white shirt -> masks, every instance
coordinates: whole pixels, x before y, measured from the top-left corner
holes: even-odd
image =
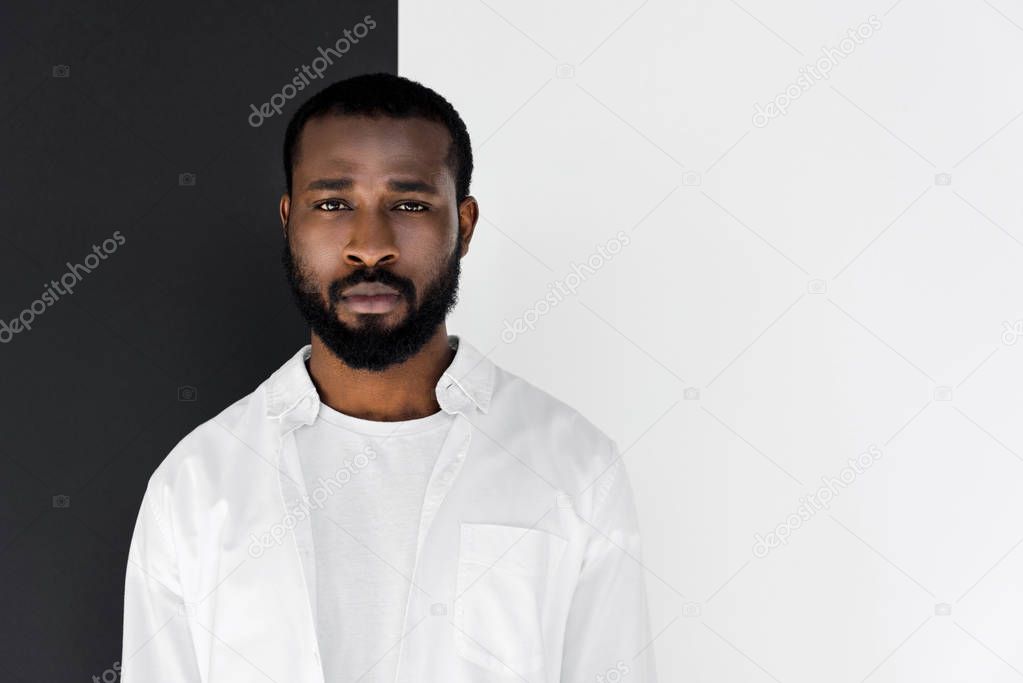
[[[414,566],[418,525],[428,480],[454,418],[443,410],[423,418],[394,422],[379,422],[352,417],[321,403],[316,422],[296,433],[297,452],[306,489],[317,503],[309,508],[317,583],[309,598],[316,608],[318,640],[325,678],[328,683],[393,681],[407,600]]]
[[[655,675],[641,545],[631,487],[614,441],[575,410],[489,360],[465,340],[450,335],[457,354],[435,387],[438,404],[453,419],[429,476],[419,517],[412,573],[394,671],[395,683],[517,681],[530,683],[617,680],[654,683]],[[186,435],[153,473],[142,500],[129,551],[125,591],[122,679],[128,683],[238,683],[246,681],[325,683],[316,622],[317,561],[310,512],[315,504],[301,473],[297,433],[315,423],[322,405],[304,363],[312,348],[307,344],[253,391]]]

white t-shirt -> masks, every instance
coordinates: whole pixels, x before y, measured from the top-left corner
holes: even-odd
[[[402,625],[412,576],[420,516],[428,480],[454,418],[443,410],[423,418],[397,422],[380,422],[351,417],[321,403],[316,422],[296,432],[298,453],[309,499],[323,501],[309,510],[316,563],[317,628],[321,661],[327,683],[394,681]]]

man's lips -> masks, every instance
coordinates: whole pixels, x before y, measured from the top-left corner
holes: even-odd
[[[354,295],[343,295],[341,301],[342,305],[354,312],[361,313],[387,313],[394,309],[398,304],[401,298],[399,294],[395,293],[390,294]]]

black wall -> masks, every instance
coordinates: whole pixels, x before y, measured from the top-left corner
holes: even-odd
[[[21,3],[0,9],[3,97],[0,101],[0,363],[2,446],[0,465],[0,609],[2,620],[0,679],[7,681],[114,681],[119,667],[125,566],[130,537],[146,481],[155,467],[187,432],[248,392],[308,340],[308,332],[293,305],[278,258],[283,241],[276,206],[284,184],[280,153],[286,120],[308,96],[328,83],[358,73],[397,70],[397,2],[266,3],[246,1],[185,4],[85,3]],[[296,77],[303,66],[327,68],[263,123],[250,114]],[[346,35],[355,39],[331,64],[313,61]],[[74,283],[63,295],[50,282]],[[12,322],[24,316],[30,330]]]

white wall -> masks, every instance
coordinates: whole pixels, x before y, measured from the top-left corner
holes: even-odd
[[[503,365],[574,405],[621,443],[638,498],[661,681],[1019,681],[1023,676],[1023,384],[1023,229],[1023,5],[1006,0],[769,3],[764,0],[574,2],[404,1],[400,8],[400,72],[444,93],[466,118],[476,149],[475,194],[483,214],[465,269],[460,306],[450,325]],[[522,316],[592,254],[603,264],[510,344],[501,339],[504,323]],[[829,78],[810,76],[781,116],[753,116],[821,57],[832,47]],[[828,508],[785,520],[860,453],[866,465],[847,472]],[[780,527],[792,529],[786,544],[754,554],[754,539]],[[606,259],[597,252],[621,230],[630,244]],[[841,42],[857,26],[869,37]]]

